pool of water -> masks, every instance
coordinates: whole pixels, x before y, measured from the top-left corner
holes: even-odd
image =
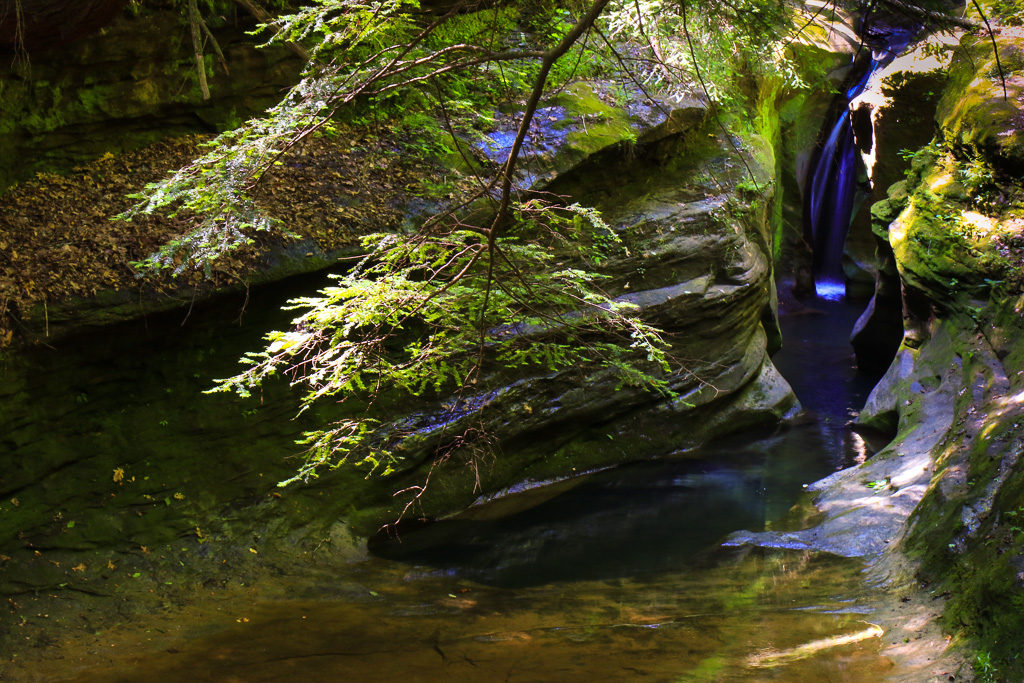
[[[457,680],[468,681],[878,681],[891,672],[892,664],[878,653],[879,633],[861,593],[858,562],[803,553],[749,550],[716,553],[679,571],[603,580],[570,580],[513,589],[493,587],[392,562],[371,559],[337,582],[292,586],[290,599],[233,602],[230,610],[163,623],[164,627],[182,629],[174,640],[153,648],[152,627],[98,637],[86,658],[92,665],[70,681],[351,681],[372,682]]]
[[[877,681],[893,667],[879,651],[879,629],[871,623],[871,592],[863,586],[859,561],[793,551],[719,547],[730,531],[807,523],[805,485],[866,456],[866,446],[845,425],[866,396],[872,379],[857,376],[847,336],[859,309],[842,302],[816,301],[813,306],[786,304],[783,319],[787,347],[774,358],[807,410],[807,418],[788,428],[729,439],[700,450],[581,477],[559,490],[530,491],[442,522],[401,529],[399,535],[373,539],[373,557],[327,575],[279,576],[259,593],[210,591],[124,625],[51,644],[44,659],[12,673],[22,680],[132,681],[268,681],[272,680],[435,681],[740,681]],[[104,424],[102,429],[36,429],[20,448],[95,452],[105,474],[135,451],[135,467],[157,462],[161,431],[194,413],[187,386],[165,396],[162,379],[176,368],[166,368],[137,381],[138,399],[124,401],[117,424]],[[111,361],[107,370],[58,399],[65,414],[88,423],[104,387],[125,387],[127,376]],[[191,363],[217,344],[215,335],[179,354]],[[191,430],[195,449],[209,447],[212,428],[196,423]],[[173,511],[174,501],[161,495],[154,509]],[[90,467],[78,461],[60,467]],[[143,382],[158,387],[144,394]]]

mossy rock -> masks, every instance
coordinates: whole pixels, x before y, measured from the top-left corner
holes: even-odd
[[[1000,250],[999,235],[1014,231],[1015,222],[981,214],[972,205],[962,185],[956,180],[958,176],[957,162],[950,153],[930,159],[930,164],[917,169],[920,179],[908,198],[905,207],[889,225],[886,234],[896,256],[899,271],[905,282],[924,292],[934,295],[936,300],[949,301],[958,298],[974,299],[984,295],[989,283],[1003,279],[1007,262]],[[890,217],[894,209],[903,203],[904,187],[894,189],[892,199],[876,204],[871,211],[879,224]]]
[[[695,99],[654,102],[635,92],[623,93],[609,82],[597,81],[579,81],[571,84],[558,94],[538,107],[527,143],[520,156],[518,170],[525,185],[540,189],[575,169],[603,151],[628,145],[653,143],[670,136],[684,135],[702,125],[708,113],[707,105]],[[497,126],[479,148],[493,162],[503,163],[515,137],[519,111],[500,113],[496,119]]]
[[[1002,33],[997,33],[996,38],[1005,81],[1001,78],[991,43],[987,36],[966,36],[961,42],[960,49],[950,69],[948,86],[938,106],[937,119],[948,143],[955,146],[966,147],[989,157],[993,162],[1011,172],[1017,172],[1024,168],[1024,131],[1019,124],[1021,113],[1020,98],[1024,91],[1024,82],[1011,76],[1024,65],[1024,46]]]
[[[278,101],[282,90],[297,82],[302,63],[281,46],[256,50],[257,40],[245,33],[250,25],[211,26],[225,54],[232,74],[213,69],[212,55],[207,55],[212,99],[204,101],[199,90],[190,43],[170,39],[184,29],[179,11],[157,10],[135,18],[122,16],[100,33],[58,49],[33,53],[27,63],[16,59],[0,71],[0,151],[10,150],[0,167],[0,191],[39,172],[64,172],[93,160],[108,152],[117,153],[139,148],[170,136],[221,131],[263,111]]]

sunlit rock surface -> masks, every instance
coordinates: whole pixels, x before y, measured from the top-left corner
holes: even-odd
[[[456,457],[439,466],[439,485],[433,483],[416,504],[429,516],[461,508],[482,494],[505,488],[513,481],[548,481],[590,469],[692,448],[715,436],[758,425],[775,424],[799,408],[794,396],[768,358],[769,334],[776,338],[770,216],[775,181],[773,168],[759,162],[762,140],[727,140],[704,118],[695,118],[693,127],[648,146],[614,144],[569,167],[561,176],[543,180],[546,190],[597,207],[624,243],[625,251],[600,267],[611,276],[611,292],[638,306],[638,314],[666,331],[678,369],[668,380],[678,398],[671,400],[620,383],[611,373],[592,376],[581,384],[574,371],[523,378],[495,392],[460,399],[480,411],[446,420],[428,414],[411,422],[421,426],[400,452],[410,486],[447,430],[479,419],[502,445],[503,455],[479,469]],[[540,157],[527,157],[529,164],[540,163]]]

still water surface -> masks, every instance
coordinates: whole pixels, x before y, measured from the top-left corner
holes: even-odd
[[[872,681],[880,681],[893,665],[878,653],[877,632],[858,597],[859,567],[849,560],[783,552],[727,552],[712,561],[639,577],[589,581],[571,580],[515,589],[497,588],[379,560],[369,560],[342,581],[346,595],[339,595],[339,585],[297,586],[297,598],[235,606],[236,623],[225,620],[194,629],[191,637],[159,652],[134,652],[91,670],[77,680],[86,681],[453,681]],[[147,647],[142,633],[137,647]]]
[[[589,475],[554,498],[542,492],[373,542],[374,557],[344,569],[344,576],[295,579],[279,599],[241,600],[192,609],[175,620],[176,639],[155,649],[146,629],[122,638],[101,657],[90,657],[66,680],[99,681],[626,681],[879,681],[893,666],[880,652],[858,561],[791,551],[718,547],[728,532],[797,523],[802,515],[789,512],[802,498],[802,486],[865,457],[864,446],[844,425],[865,398],[871,381],[856,376],[847,336],[858,309],[841,302],[819,302],[811,307],[794,306],[783,318],[787,347],[774,359],[808,411],[809,420],[779,432],[732,439],[693,453]]]
[[[715,546],[722,537],[739,529],[758,530],[779,525],[799,499],[803,486],[865,458],[867,445],[846,426],[856,409],[863,405],[873,381],[856,373],[848,335],[859,309],[843,302],[819,301],[810,307],[790,303],[793,313],[782,316],[786,346],[773,360],[794,388],[808,415],[799,425],[772,433],[740,435],[689,453],[595,473],[559,496],[530,506],[529,495],[523,497],[523,511],[510,515],[489,515],[487,508],[388,539],[373,539],[371,550],[381,556],[434,568],[434,573],[457,576],[508,589],[558,582],[645,577],[691,566],[695,555]]]

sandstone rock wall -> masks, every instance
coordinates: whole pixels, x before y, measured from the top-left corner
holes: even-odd
[[[946,629],[969,636],[1002,680],[1017,680],[1024,670],[1016,639],[1024,625],[1024,535],[1017,520],[1024,511],[1024,471],[1019,457],[1024,450],[1024,294],[1022,264],[1024,197],[1018,175],[1024,161],[1020,145],[1021,96],[1024,81],[1008,71],[1006,99],[988,38],[968,37],[960,43],[936,117],[940,135],[916,155],[907,180],[890,188],[889,198],[872,209],[892,246],[902,286],[905,335],[895,362],[872,395],[860,419],[863,424],[897,432],[895,440],[875,458],[904,474],[919,500],[899,546],[918,562],[918,576],[944,604]],[[997,34],[1002,64],[1013,64],[1024,52],[1024,34],[1008,26]],[[880,506],[906,493],[894,475],[890,486],[872,496]]]
[[[192,348],[180,358],[172,351],[143,396],[130,397],[134,405],[101,418],[64,396],[59,410],[88,414],[84,424],[106,420],[88,454],[42,452],[11,470],[5,487],[15,487],[34,503],[18,510],[37,547],[58,538],[63,570],[32,574],[43,563],[28,546],[9,538],[26,570],[12,580],[38,590],[58,583],[78,553],[91,553],[87,566],[98,573],[104,542],[118,547],[140,568],[158,561],[138,555],[137,546],[187,543],[196,572],[227,557],[249,559],[248,538],[266,538],[258,558],[268,566],[293,562],[295,546],[311,554],[338,531],[368,533],[397,518],[429,474],[430,483],[409,514],[437,517],[461,510],[479,498],[569,477],[591,469],[686,451],[717,436],[759,425],[775,425],[799,409],[794,396],[771,362],[770,353],[778,344],[773,274],[782,211],[779,196],[783,126],[778,113],[791,95],[766,82],[751,89],[747,112],[717,113],[736,125],[728,134],[700,101],[685,102],[661,118],[649,107],[623,111],[604,98],[599,84],[579,84],[542,106],[560,125],[547,127],[523,166],[540,188],[599,207],[629,253],[607,264],[610,292],[639,306],[639,313],[667,330],[680,371],[668,378],[675,400],[622,386],[610,375],[582,377],[573,368],[555,374],[494,378],[487,391],[468,392],[459,400],[484,409],[466,418],[479,421],[500,448],[482,461],[460,451],[434,466],[435,449],[448,425],[439,406],[394,406],[394,414],[413,435],[403,446],[397,474],[367,483],[360,472],[343,470],[275,498],[273,485],[281,478],[282,456],[300,449],[280,446],[283,402],[266,411],[220,402],[226,422],[210,425],[194,402],[159,402],[164,377],[196,362]],[[75,493],[83,508],[72,530],[56,519],[61,498],[40,489],[40,480],[83,481],[93,477]],[[141,130],[151,121],[144,102],[129,88],[122,110],[78,107],[101,121],[138,122]],[[48,400],[54,380],[34,383],[30,371],[20,375],[8,395],[11,403]],[[49,140],[65,110],[40,104],[53,117],[30,129],[7,132],[11,150],[35,135]],[[80,538],[88,530],[114,525],[111,509],[138,504],[149,520],[124,522],[103,538]],[[18,416],[8,438],[13,458],[40,436],[30,417]],[[144,444],[161,440],[161,429],[184,416],[182,454],[154,447],[152,457]],[[110,475],[118,469],[149,484],[132,489],[136,498],[118,497],[122,485]],[[84,60],[102,64],[106,49],[81,47]],[[169,83],[145,67],[140,67],[138,82]],[[120,376],[96,390],[115,399]],[[94,390],[74,392],[87,407]],[[197,391],[198,377],[180,391]],[[121,450],[139,434],[138,448]],[[278,386],[273,393],[280,401],[288,389]],[[127,454],[115,460],[105,446]],[[297,437],[301,425],[286,425]]]

